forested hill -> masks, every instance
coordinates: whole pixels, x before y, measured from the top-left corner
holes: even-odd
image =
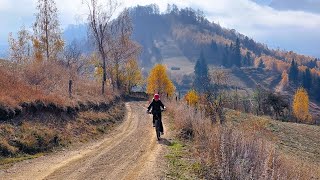
[[[234,49],[238,38],[241,48],[242,60],[246,58],[246,55],[250,55],[250,60],[254,63],[253,61],[261,58],[267,67],[272,65],[271,60],[275,61],[278,60],[288,63],[287,67],[294,58],[299,65],[305,65],[308,67],[312,68],[316,67],[315,58],[296,54],[297,53],[269,49],[266,45],[256,42],[252,39],[240,33],[233,29],[227,29],[222,27],[218,24],[209,21],[204,15],[202,11],[189,8],[181,9],[174,5],[168,5],[167,11],[164,13],[160,13],[159,8],[155,5],[151,5],[147,6],[139,6],[135,7],[130,10],[134,26],[133,38],[143,46],[142,60],[146,63],[153,57],[159,61],[166,54],[161,54],[158,46],[159,42],[165,42],[169,40],[173,40],[186,57],[193,61],[198,58],[201,51],[203,51],[209,63],[219,65],[223,65],[226,58],[226,51]],[[235,64],[231,62],[230,64]]]
[[[182,64],[186,64],[189,61],[194,63],[199,57],[200,53],[203,52],[204,57],[209,64],[228,68],[235,67],[246,67],[261,68],[282,75],[283,81],[281,82],[286,82],[293,92],[296,88],[302,86],[307,89],[312,98],[320,101],[320,68],[320,61],[313,57],[298,54],[291,51],[276,50],[268,48],[267,45],[262,44],[240,33],[233,29],[226,29],[215,23],[208,20],[202,11],[189,8],[180,9],[175,5],[168,5],[167,9],[165,13],[160,13],[159,8],[155,5],[139,6],[129,9],[134,27],[133,37],[142,47],[141,59],[143,67],[151,67],[154,63],[163,61],[167,62],[181,59],[185,59]],[[285,79],[289,79],[288,83]],[[175,65],[175,62],[170,63]]]

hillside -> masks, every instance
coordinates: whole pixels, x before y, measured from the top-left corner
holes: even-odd
[[[320,61],[316,58],[310,56],[300,55],[292,51],[274,50],[240,33],[233,29],[226,29],[217,24],[206,19],[203,12],[194,10],[190,8],[179,9],[174,5],[169,5],[168,10],[164,13],[160,13],[157,5],[151,5],[147,6],[138,6],[130,9],[130,12],[134,26],[133,39],[140,43],[142,47],[141,64],[148,70],[154,63],[161,62],[166,64],[170,73],[178,86],[179,91],[185,92],[192,87],[193,75],[193,69],[196,61],[199,57],[200,53],[203,52],[206,60],[211,68],[224,67],[231,76],[231,79],[237,79],[237,83],[231,85],[246,89],[252,92],[258,85],[272,91],[276,91],[282,77],[281,76],[283,72],[289,73],[293,59],[297,64],[298,72],[298,81],[294,82],[290,82],[290,87],[282,94],[289,95],[291,99],[293,94],[297,88],[304,85],[306,69],[311,72],[312,80],[312,85],[308,92],[312,101],[311,111],[317,116],[316,109],[319,108],[320,97],[317,92],[320,90]],[[240,61],[233,53],[238,44],[240,48]],[[233,69],[234,65],[238,67],[237,60],[241,65],[239,69]],[[257,69],[261,61],[264,69]]]
[[[226,29],[215,23],[207,20],[203,12],[194,10],[190,8],[179,9],[174,5],[168,6],[168,10],[164,13],[160,14],[158,7],[155,5],[151,5],[147,6],[139,6],[130,9],[133,24],[135,28],[133,34],[133,38],[143,46],[143,53],[142,58],[145,63],[150,59],[154,58],[161,59],[161,55],[159,55],[159,49],[156,42],[166,43],[168,39],[173,40],[180,49],[180,51],[192,61],[197,59],[201,51],[205,52],[208,62],[212,64],[222,64],[225,45],[235,44],[237,39],[240,39],[243,57],[249,50],[252,54],[252,58],[258,58],[264,56],[277,59],[282,61],[289,62],[294,58],[300,61],[301,64],[305,64],[314,58],[297,54],[293,52],[289,52],[269,49],[266,45],[259,43],[233,29]]]

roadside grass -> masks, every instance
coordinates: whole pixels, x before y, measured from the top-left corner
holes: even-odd
[[[41,157],[45,155],[44,153],[37,153],[39,154],[31,155],[25,155],[12,158],[0,158],[0,169],[5,169],[9,167],[13,164],[21,161],[37,158]]]
[[[97,139],[110,131],[116,124],[121,122],[125,115],[125,110],[124,103],[120,102],[121,103],[114,104],[111,108],[104,112],[88,111],[79,113],[78,117],[62,120],[55,116],[42,114],[41,116],[36,117],[32,117],[32,121],[27,118],[5,122],[0,122],[0,166],[27,159],[38,157],[45,153],[57,150],[60,148],[70,146],[71,144],[82,143],[95,139]]]
[[[307,179],[320,179],[319,152],[320,143],[318,139],[320,131],[318,126],[279,122],[267,117],[260,117],[231,110],[226,110],[226,122],[223,126],[213,123],[200,112],[188,107],[184,104],[171,104],[167,106],[176,108],[169,110],[172,115],[172,120],[178,139],[183,142],[187,140],[190,145],[184,147],[190,152],[190,156],[182,156],[191,161],[195,158],[199,164],[195,166],[198,171],[188,171],[192,174],[205,179]],[[175,163],[184,160],[179,154],[174,156],[179,160],[173,159]],[[186,173],[187,167],[181,170]],[[178,169],[179,165],[172,169]],[[179,177],[186,177],[174,174]]]
[[[175,141],[170,144],[169,148],[169,152],[165,157],[168,161],[168,171],[166,175],[167,179],[172,179],[187,180],[192,179],[198,179],[200,178],[195,175],[200,174],[201,168],[201,164],[191,159],[192,155],[189,150],[190,146],[178,140]]]
[[[168,123],[170,131],[175,133],[174,137],[173,138],[173,142],[170,144],[168,153],[165,156],[168,162],[168,170],[166,174],[166,178],[171,179],[187,180],[194,179],[201,179],[200,176],[202,173],[202,165],[192,156],[192,152],[190,150],[192,147],[191,143],[186,140],[179,137],[179,134],[176,134],[177,130],[174,124],[174,115],[171,111],[167,114],[169,121],[169,123]]]

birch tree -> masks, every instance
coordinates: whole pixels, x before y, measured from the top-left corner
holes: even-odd
[[[53,60],[57,60],[57,56],[63,49],[64,43],[61,36],[61,31],[59,22],[58,17],[58,10],[56,6],[56,4],[54,0],[38,0],[37,9],[38,11],[36,15],[36,20],[33,26],[34,33],[34,37],[39,43],[40,50],[44,53],[47,61]]]

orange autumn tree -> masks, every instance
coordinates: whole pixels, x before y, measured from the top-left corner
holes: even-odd
[[[158,64],[154,66],[154,67],[151,71],[148,78],[147,83],[147,93],[149,94],[160,93],[160,94],[172,96],[173,95],[175,91],[175,87],[173,83],[169,78],[165,66],[161,64]]]
[[[294,96],[293,107],[293,113],[296,118],[300,121],[302,122],[306,122],[310,123],[312,120],[311,116],[309,113],[309,99],[307,91],[303,88],[299,88],[296,92]]]
[[[288,73],[285,71],[283,71],[282,75],[282,79],[280,83],[280,86],[282,90],[287,88],[289,84],[289,80]]]
[[[186,94],[185,99],[186,100],[188,105],[194,106],[198,103],[199,99],[199,97],[196,91],[195,90],[191,90]]]

